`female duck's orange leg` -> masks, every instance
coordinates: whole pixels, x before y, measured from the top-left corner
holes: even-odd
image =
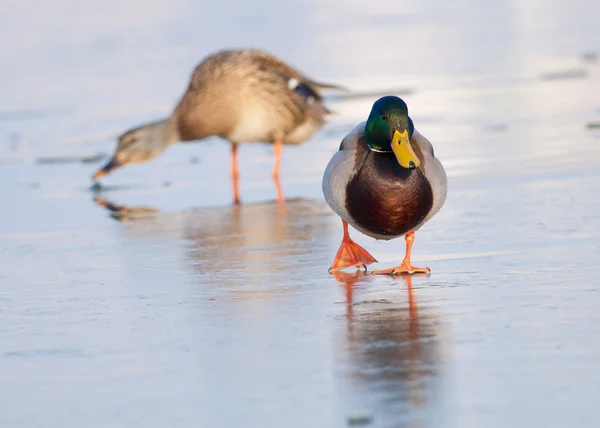
[[[329,269],[331,271],[341,270],[351,266],[360,267],[364,267],[366,271],[366,266],[378,261],[374,257],[363,248],[357,244],[349,237],[348,228],[348,223],[344,220],[342,220],[344,232],[342,242],[333,263]]]
[[[284,144],[280,141],[278,140],[274,142],[274,149],[275,159],[274,166],[272,174],[274,178],[279,178],[280,172],[280,164],[283,145]]]
[[[240,204],[239,189],[239,175],[237,156],[237,150],[238,148],[236,143],[232,143],[231,148],[231,164],[232,176],[233,188],[234,204]]]
[[[283,143],[280,141],[274,141],[274,149],[275,159],[274,166],[272,174],[276,188],[277,196],[277,202],[284,202],[284,198],[280,182],[280,166]]]
[[[411,231],[405,235],[406,247],[406,253],[404,258],[401,264],[395,267],[387,269],[379,270],[374,271],[373,274],[388,275],[392,275],[404,273],[414,274],[415,273],[430,273],[430,269],[428,267],[422,268],[416,267],[411,265],[410,260],[411,251],[414,239],[415,232]]]
[[[285,200],[280,182],[279,176],[274,178],[274,183],[276,188],[277,198],[277,202],[282,203],[285,201]]]

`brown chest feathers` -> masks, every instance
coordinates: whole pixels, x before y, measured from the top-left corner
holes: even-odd
[[[400,236],[410,231],[421,223],[426,217],[433,205],[433,194],[431,186],[424,176],[421,167],[413,170],[402,168],[398,163],[393,153],[381,153],[366,151],[361,164],[357,173],[348,183],[346,191],[346,208],[348,213],[360,227],[375,234],[389,236]]]

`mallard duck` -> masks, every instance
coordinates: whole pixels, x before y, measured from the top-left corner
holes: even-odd
[[[365,267],[377,261],[371,254],[352,240],[348,233],[348,224],[363,233],[375,239],[388,240],[405,236],[406,252],[401,264],[392,268],[374,271],[373,274],[428,273],[431,269],[412,266],[410,258],[415,232],[438,212],[445,202],[447,191],[447,178],[442,164],[434,155],[432,144],[414,128],[406,103],[399,97],[385,96],[374,103],[367,121],[359,124],[343,139],[338,152],[334,154],[324,173],[322,188],[326,201],[335,213],[341,217],[343,226],[343,239],[330,270],[340,270],[352,266]]]
[[[128,164],[144,162],[156,157],[175,142],[200,140],[212,136],[220,136],[231,143],[232,173],[234,180],[234,201],[239,202],[236,179],[239,175],[237,164],[237,149],[239,143],[252,142],[268,142],[274,145],[275,161],[273,173],[278,189],[278,199],[283,199],[278,184],[282,144],[299,144],[311,137],[325,123],[325,117],[330,111],[325,107],[319,89],[344,89],[335,85],[316,82],[272,55],[261,50],[245,49],[221,51],[206,57],[193,71],[189,85],[170,117],[131,129],[120,136],[115,154],[106,165],[94,174],[93,179],[97,180],[114,170]]]

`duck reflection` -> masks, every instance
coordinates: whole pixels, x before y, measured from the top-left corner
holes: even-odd
[[[386,415],[386,420],[418,421],[426,414],[431,415],[432,407],[439,390],[440,368],[443,359],[437,318],[430,309],[419,308],[412,285],[412,279],[409,275],[401,277],[406,285],[401,291],[407,295],[405,302],[396,303],[386,299],[357,300],[356,294],[368,291],[362,286],[367,285],[370,294],[374,288],[374,277],[364,272],[360,271],[352,274],[340,272],[332,273],[343,287],[347,302],[346,331],[342,338],[341,347],[348,370],[345,374],[352,388],[364,392],[362,405],[368,404],[376,415]]]
[[[112,218],[125,223],[124,232],[131,237],[158,239],[168,237],[178,240],[183,250],[183,258],[199,280],[209,277],[211,282],[223,282],[229,285],[258,286],[262,288],[292,282],[289,278],[305,276],[309,272],[313,277],[316,267],[327,263],[321,254],[330,251],[329,244],[333,240],[321,238],[327,235],[336,235],[337,231],[332,225],[330,212],[324,202],[307,199],[287,199],[284,205],[277,201],[221,207],[191,209],[176,213],[161,212],[149,207],[129,207],[111,202],[104,198],[97,197],[93,200],[100,206],[109,210]]]
[[[115,220],[122,221],[127,221],[138,220],[148,218],[159,212],[156,208],[142,206],[138,207],[130,207],[114,203],[102,197],[96,196],[93,200],[97,205],[107,209]]]

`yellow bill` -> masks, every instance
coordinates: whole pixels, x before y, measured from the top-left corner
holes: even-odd
[[[420,166],[420,162],[413,150],[410,144],[408,134],[408,130],[404,130],[402,133],[396,130],[392,140],[391,146],[399,164],[403,167],[409,169],[414,169]]]

